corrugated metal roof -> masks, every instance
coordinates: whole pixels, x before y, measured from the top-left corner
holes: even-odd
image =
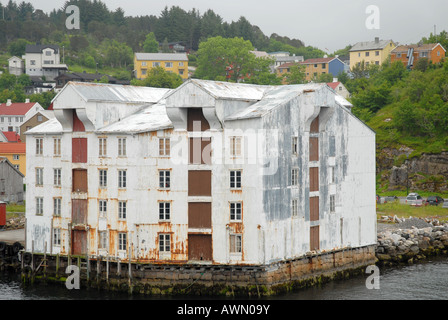
[[[127,103],[156,103],[166,94],[171,91],[171,89],[124,85],[112,84],[70,82],[68,82],[66,86],[70,86],[86,101],[107,101]],[[63,91],[63,88],[53,100],[56,101],[58,97]],[[53,108],[57,109],[56,104]]]
[[[227,121],[252,118],[261,117],[277,107],[282,105],[293,98],[301,94],[305,91],[311,90],[316,90],[325,85],[326,84],[309,83],[311,84],[290,85],[270,87],[270,89],[265,94],[262,100],[250,106],[231,115],[224,120]]]
[[[57,118],[53,118],[47,121],[46,121],[41,124],[36,126],[31,129],[30,129],[24,133],[25,135],[40,134],[49,133],[53,134],[62,133],[63,128],[59,121],[58,122]]]
[[[165,105],[165,100],[163,100],[158,103],[147,107],[121,120],[96,131],[98,133],[119,133],[117,132],[135,133],[155,131],[172,127],[172,123],[167,115]]]
[[[383,49],[391,42],[393,43],[393,41],[392,40],[379,40],[377,43],[376,41],[360,42],[357,43],[349,50],[350,52],[355,51],[374,50]]]
[[[188,61],[188,57],[186,53],[135,53],[135,56],[137,60],[158,61]]]

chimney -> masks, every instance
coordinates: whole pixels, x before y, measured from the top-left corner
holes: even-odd
[[[379,43],[379,37],[375,37],[375,43]]]
[[[6,107],[7,106],[11,106],[12,102],[11,103],[11,99],[7,99]]]
[[[30,101],[27,97],[27,99],[25,99],[25,103],[30,103]]]

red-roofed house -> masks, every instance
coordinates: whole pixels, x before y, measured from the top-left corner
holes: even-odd
[[[4,157],[8,159],[14,167],[18,170],[25,176],[26,174],[26,143],[20,142],[13,143],[9,142],[0,142],[0,157]]]
[[[333,80],[335,81],[331,82],[332,83],[327,83],[328,86],[333,89],[336,93],[340,95],[346,99],[350,97],[350,93],[342,83],[342,82]]]
[[[408,54],[412,55],[413,59],[410,63],[411,69],[420,58],[426,58],[434,64],[439,63],[445,58],[446,51],[440,43],[431,43],[433,44],[409,45],[401,45],[397,47],[391,51],[391,62],[400,61],[407,67],[409,63],[409,58]]]
[[[20,136],[17,132],[13,131],[9,132],[10,131],[2,131],[4,132],[0,132],[0,142],[10,142],[12,143],[21,142],[21,140]]]
[[[37,102],[31,102],[30,103],[28,99],[25,103],[12,103],[10,99],[8,102],[0,104],[0,131],[14,131],[20,134],[20,126],[32,116],[39,111],[43,111],[45,109]]]

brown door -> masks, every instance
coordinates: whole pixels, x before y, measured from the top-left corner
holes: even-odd
[[[311,192],[315,191],[319,191],[319,168],[317,167],[314,167],[310,168],[310,190]]]
[[[318,133],[319,131],[319,116],[317,116],[312,122],[310,126],[310,133]]]
[[[317,197],[310,197],[310,221],[315,221],[319,220],[319,197],[315,196]]]
[[[310,137],[309,142],[309,161],[318,161],[319,159],[319,138],[317,137]]]
[[[211,142],[210,138],[189,138],[189,164],[204,164],[211,165]]]
[[[211,196],[211,170],[189,170],[188,173],[188,196]]]
[[[75,255],[85,255],[87,252],[87,232],[84,230],[72,230],[72,254]]]
[[[189,260],[212,261],[212,239],[211,235],[205,235],[189,234],[188,239],[188,256]]]
[[[87,170],[83,169],[73,169],[72,174],[73,177],[72,186],[73,187],[72,192],[87,192]]]
[[[310,228],[310,250],[319,250],[319,226],[314,226]]]
[[[87,223],[87,199],[72,199],[72,223],[73,225],[80,224],[86,225]]]
[[[87,138],[72,138],[72,162],[75,163],[87,163]]]
[[[84,132],[85,130],[85,128],[82,122],[78,117],[76,111],[77,110],[73,110],[73,132]]]
[[[190,202],[188,205],[188,228],[211,228],[211,203],[207,202],[195,202],[197,203]]]
[[[205,131],[210,129],[209,123],[208,122],[205,118],[202,111],[202,108],[190,108],[188,109],[187,120],[187,131]]]

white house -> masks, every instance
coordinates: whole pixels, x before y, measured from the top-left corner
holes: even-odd
[[[0,103],[0,131],[14,131],[21,135],[20,126],[30,118],[40,111],[44,111],[44,108],[37,102],[30,102],[28,98],[24,103],[12,103],[9,98],[6,103]]]
[[[106,256],[142,262],[211,264],[265,265],[302,257],[310,252],[325,253],[351,248],[373,247],[376,243],[375,178],[375,133],[349,111],[349,103],[324,84],[266,86],[197,80],[189,80],[175,90],[115,85],[68,83],[54,99],[53,106],[56,117],[28,131],[27,142],[26,248],[41,252],[77,255]]]
[[[9,73],[14,75],[19,76],[24,73],[24,61],[18,57],[14,56],[8,59],[8,69]]]
[[[53,81],[55,77],[68,70],[67,64],[60,63],[60,48],[56,45],[26,45],[25,51],[25,55],[22,57],[25,61],[25,73],[32,77],[34,76],[45,77],[46,81]]]

